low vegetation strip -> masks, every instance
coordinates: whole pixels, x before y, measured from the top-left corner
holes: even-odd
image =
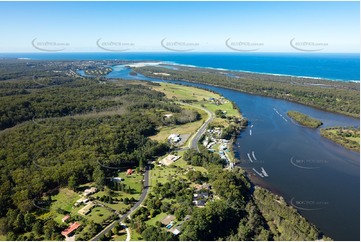
[[[323,124],[322,122],[307,115],[296,111],[289,111],[288,110],[287,115],[302,125],[308,127],[313,128],[317,128]]]
[[[353,127],[331,127],[329,128],[321,129],[320,132],[322,136],[331,140],[339,144],[348,149],[360,152],[360,130]]]

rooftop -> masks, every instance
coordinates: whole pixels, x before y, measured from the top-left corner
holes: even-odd
[[[167,225],[171,223],[171,222],[175,220],[175,216],[171,215],[167,215],[165,218],[160,221],[163,225]]]
[[[67,236],[77,229],[78,227],[79,229],[80,224],[78,222],[74,222],[76,223],[71,224],[68,228],[61,232],[61,233],[63,236]]]
[[[70,215],[66,215],[66,216],[62,218],[62,222],[63,222],[67,221],[70,217]]]

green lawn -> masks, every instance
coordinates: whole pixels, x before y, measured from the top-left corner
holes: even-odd
[[[141,194],[141,191],[143,176],[142,174],[133,174],[129,176],[126,176],[124,172],[122,173],[121,173],[118,175],[124,179],[123,185],[124,183],[126,186],[126,187],[130,186],[130,187],[134,192],[136,194]]]
[[[169,177],[180,178],[180,177],[186,179],[187,179],[185,172],[187,167],[193,167],[195,170],[200,171],[204,173],[207,173],[207,171],[204,167],[188,165],[186,161],[182,158],[185,151],[181,151],[176,154],[182,157],[169,166],[162,166],[160,167],[156,165],[154,167],[151,171],[150,173],[151,179],[151,186],[153,186],[158,182],[163,184],[169,181]],[[157,160],[160,160],[164,158],[165,157],[162,157]]]
[[[131,229],[129,228],[131,235],[131,241],[138,241],[143,240],[142,236],[135,231],[135,229]]]
[[[140,194],[129,194],[124,192],[118,191],[113,191],[113,193],[112,198],[115,199],[115,198],[119,200],[122,198],[132,198],[132,197],[137,200],[140,198]],[[103,204],[117,211],[119,211],[123,209],[128,207],[130,205],[127,205],[120,201],[116,202],[115,202],[111,204],[97,200],[98,202]],[[106,195],[106,192],[102,191],[100,191],[96,193],[92,196],[95,198],[98,196],[101,197],[104,195]]]
[[[169,166],[170,167],[161,167],[155,166],[155,167],[151,172],[151,186],[153,186],[157,183],[165,183],[169,181],[169,177],[171,176],[175,176],[177,173],[177,169],[173,167]],[[178,162],[177,160],[176,162]]]
[[[72,209],[72,207],[76,201],[80,198],[80,195],[77,193],[67,188],[62,188],[57,195],[53,196],[52,199],[53,201],[51,206],[51,210],[57,210],[55,209],[60,208],[62,209],[70,212]]]
[[[52,204],[51,204],[49,212],[45,213],[38,217],[41,219],[47,219],[51,217],[57,222],[61,224],[62,223],[61,219],[65,216],[62,214],[57,213],[57,209],[60,208],[69,212],[69,213],[73,213],[74,209],[72,209],[72,207],[76,201],[80,198],[79,194],[67,188],[61,188],[58,194],[54,196],[52,196]]]
[[[134,173],[132,175],[126,176],[125,172],[121,172],[118,176],[123,178],[125,180],[121,182],[125,185],[125,189],[131,188],[132,192],[133,193],[128,193],[124,191],[112,191],[112,195],[111,195],[113,199],[118,199],[118,200],[126,198],[134,198],[135,200],[139,200],[142,190],[141,192],[142,185],[143,175]],[[122,202],[115,202],[112,204],[107,203],[99,200],[99,202],[104,204],[109,207],[118,211],[128,207],[130,205],[127,205]],[[100,197],[107,196],[109,192],[105,191],[99,191],[91,196],[95,198]]]
[[[207,113],[204,111],[200,109],[193,109],[195,110],[201,115],[201,119],[197,121],[181,125],[169,126],[164,126],[160,128],[158,133],[155,135],[149,137],[154,140],[163,142],[166,141],[170,134],[176,133],[181,135],[188,134],[193,135],[191,134],[195,133],[208,117]],[[188,108],[187,106],[183,106],[184,108]]]
[[[169,167],[171,168],[180,167],[182,168],[193,167],[195,170],[203,172],[207,172],[207,171],[204,167],[198,166],[194,166],[188,165],[186,161],[183,159],[183,155],[185,151],[180,151],[179,150],[178,155],[182,157],[179,159]]]
[[[214,112],[217,110],[219,110],[226,111],[226,115],[229,116],[235,116],[240,117],[240,114],[238,110],[233,108],[233,106],[231,102],[227,100],[226,103],[219,105],[214,104],[209,102],[203,102],[203,104],[205,107],[206,108],[213,112]]]
[[[210,97],[216,98],[220,98],[220,95],[201,89],[193,87],[178,85],[170,83],[158,83],[162,86],[159,86],[153,87],[153,89],[165,93],[167,98],[172,99],[175,97],[179,100],[185,99],[192,100],[196,100],[201,101],[204,97],[207,101]]]
[[[167,213],[161,213],[155,216],[155,217],[150,219],[146,221],[146,224],[155,226],[157,225],[155,225],[157,221],[159,221],[163,219],[167,216]]]
[[[111,240],[116,241],[125,241],[127,237],[127,233],[124,229],[124,232],[119,232],[119,234],[114,236],[115,237]]]
[[[71,211],[71,215],[81,215],[77,212],[80,210],[86,206],[87,205],[82,204],[84,205],[77,206],[79,207],[74,207]]]
[[[100,224],[107,219],[112,215],[112,212],[103,207],[94,207],[91,212],[87,215],[85,217],[90,220],[94,221],[96,223]]]
[[[225,111],[227,116],[232,116],[241,117],[241,115],[237,109],[234,109],[232,103],[225,99],[223,104],[217,105],[209,101],[210,97],[217,99],[221,97],[220,95],[204,90],[193,87],[184,86],[168,83],[160,83],[161,86],[154,87],[152,88],[156,90],[162,92],[170,99],[175,99],[179,101],[184,100],[194,100],[198,101],[189,105],[199,109],[196,110],[201,114],[202,118],[200,121],[190,123],[171,127],[164,127],[160,128],[159,133],[156,135],[150,137],[151,139],[159,141],[165,141],[169,135],[173,133],[186,134],[194,134],[195,132],[203,123],[209,116],[201,109],[202,105],[207,109],[214,113],[216,110],[220,110]],[[225,127],[228,126],[226,119],[216,118],[213,122]],[[192,108],[187,105],[182,108]]]
[[[217,143],[216,144],[212,146],[212,149],[216,150],[214,151],[216,152],[220,151],[219,150],[220,145],[221,144]]]

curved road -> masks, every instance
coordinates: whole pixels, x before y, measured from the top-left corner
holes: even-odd
[[[146,197],[149,191],[149,189],[150,177],[149,172],[151,168],[149,162],[145,169],[144,178],[144,188],[140,197],[140,198],[129,211],[123,215],[119,215],[119,219],[113,222],[105,228],[99,233],[94,237],[90,240],[93,241],[98,241],[101,236],[107,233],[112,229],[113,229],[116,224],[116,223],[120,223],[127,217],[142,204]],[[207,109],[202,107],[195,107],[204,110],[209,116],[208,118],[197,131],[193,136],[190,142],[190,148],[194,148],[195,149],[199,152],[198,143],[201,137],[205,132],[208,125],[214,118],[214,113],[213,113]],[[194,106],[184,103],[180,103],[183,105]]]
[[[113,222],[105,228],[99,233],[94,237],[90,240],[93,241],[97,241],[103,235],[107,233],[112,229],[113,229],[116,224],[116,223],[120,223],[135,210],[142,204],[146,197],[149,191],[149,184],[150,178],[149,174],[150,168],[150,164],[149,164],[145,167],[144,180],[144,188],[140,197],[140,198],[137,203],[135,203],[133,207],[126,213],[123,215],[118,215],[120,216],[119,219]]]
[[[208,118],[197,131],[192,137],[190,143],[190,148],[196,149],[199,153],[198,143],[201,137],[205,132],[209,123],[213,121],[214,117],[214,113],[207,109],[202,107],[196,107],[192,105],[184,103],[180,103],[180,104],[190,106],[196,108],[201,109],[207,113],[209,117]]]

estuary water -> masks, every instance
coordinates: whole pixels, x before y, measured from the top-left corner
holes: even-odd
[[[251,180],[255,183],[263,186],[281,195],[304,216],[328,236],[336,240],[360,240],[360,154],[348,150],[320,136],[319,129],[312,129],[300,126],[294,123],[285,113],[289,110],[300,111],[320,120],[325,124],[321,127],[336,126],[359,126],[359,120],[341,115],[327,112],[287,101],[251,95],[228,89],[198,84],[174,81],[174,83],[184,84],[201,87],[213,90],[236,103],[243,115],[249,119],[250,123],[246,130],[240,134],[234,146],[235,155],[242,161],[241,165],[250,175]],[[293,53],[133,53],[125,52],[123,53],[0,53],[0,58],[28,58],[32,60],[119,60],[158,61],[175,64],[261,73],[280,75],[303,76],[314,78],[322,78],[345,81],[360,81],[360,54]],[[135,79],[161,82],[163,80],[144,77],[140,75],[135,76],[128,74],[131,70],[121,66],[116,66],[113,71],[106,77],[113,78]]]
[[[319,129],[314,129],[303,127],[293,122],[286,114],[288,110],[300,111],[320,120],[324,123],[322,127],[337,126],[359,126],[359,120],[346,116],[328,112],[283,100],[247,94],[223,88],[179,81],[171,81],[174,83],[190,85],[209,89],[217,92],[237,104],[243,115],[249,119],[249,125],[239,136],[234,145],[234,150],[237,158],[241,160],[241,165],[249,174],[252,181],[281,195],[304,216],[328,236],[336,240],[359,240],[360,228],[360,161],[359,153],[348,150],[320,136]],[[132,70],[117,65],[107,77],[112,78],[118,78],[162,82],[162,79],[149,78],[139,75],[135,76],[128,73]]]

